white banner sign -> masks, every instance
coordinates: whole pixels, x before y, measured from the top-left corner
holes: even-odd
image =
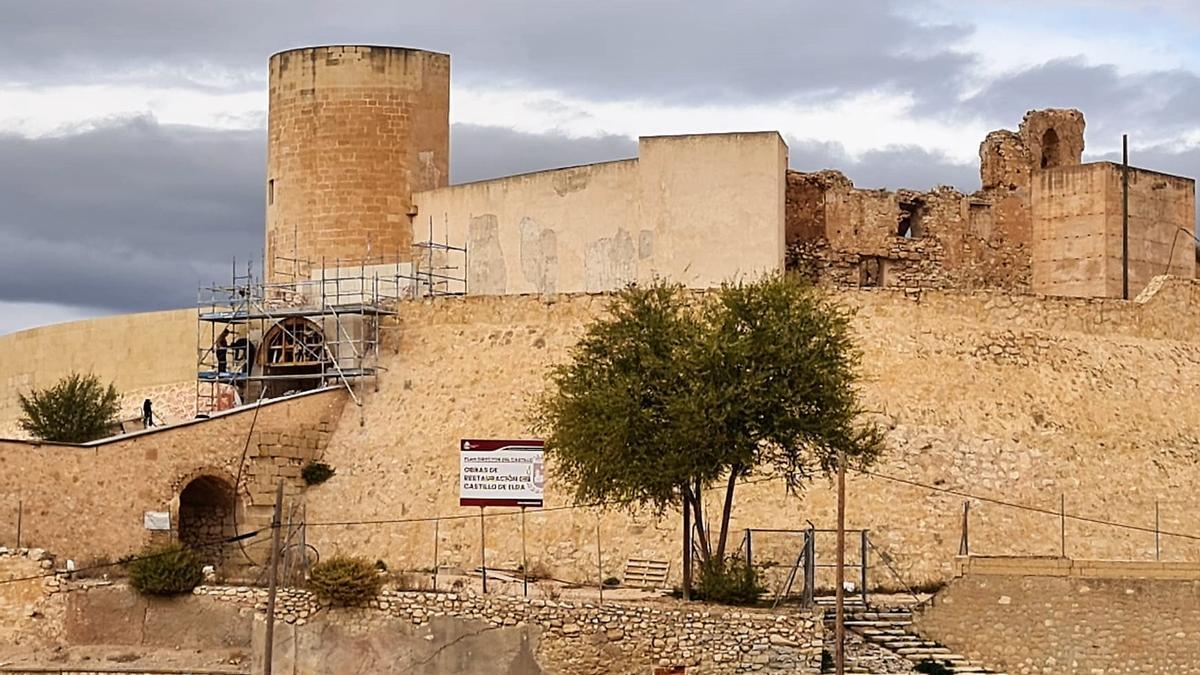
[[[169,531],[171,528],[169,512],[160,512],[148,511],[144,513],[144,526],[146,530],[161,531]]]
[[[542,507],[544,490],[544,466],[543,457],[544,443],[540,441],[486,440],[463,439],[460,446],[460,506],[503,506]]]

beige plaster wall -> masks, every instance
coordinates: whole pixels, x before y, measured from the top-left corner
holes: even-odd
[[[1035,171],[1032,183],[1033,243],[1033,289],[1037,292],[1075,296],[1122,297],[1122,168],[1116,164],[1100,162]],[[1195,248],[1189,237],[1195,226],[1195,189],[1194,180],[1131,167],[1129,182],[1129,291],[1131,299],[1141,292],[1155,275],[1171,274],[1188,278],[1195,277]]]
[[[863,348],[864,400],[889,425],[889,450],[878,473],[1056,511],[1064,494],[1069,512],[1151,526],[1157,499],[1163,530],[1190,531],[1190,515],[1200,506],[1194,490],[1200,471],[1190,459],[1200,448],[1200,437],[1186,412],[1200,404],[1200,346],[1196,342],[1200,288],[1192,281],[1163,280],[1140,302],[937,291],[840,291],[838,298],[858,311],[854,324]],[[479,564],[479,511],[457,507],[457,444],[462,437],[521,437],[528,433],[525,414],[550,365],[563,361],[587,321],[605,311],[606,295],[448,299],[408,303],[386,339],[391,351],[378,393],[367,393],[362,425],[341,424],[324,456],[339,472],[331,482],[307,491],[308,519],[317,522],[451,516],[454,520],[309,528],[309,541],[322,550],[358,552],[415,570],[433,565],[436,529],[439,564],[472,567]],[[849,527],[871,529],[874,583],[894,587],[948,577],[958,549],[963,498],[878,478],[850,477]],[[561,509],[572,504],[568,489],[554,480],[552,465],[545,510],[527,513],[529,563],[578,580],[620,575],[630,556],[673,560],[672,575],[678,572],[676,513],[658,520],[646,514]],[[1059,554],[1059,518],[976,501],[972,504],[971,550],[982,553]],[[734,528],[828,526],[834,523],[834,496],[822,479],[801,497],[789,497],[777,482],[741,487],[733,518]],[[1154,535],[1070,521],[1066,530],[1068,556],[1146,559],[1154,556]],[[519,516],[498,511],[487,527],[488,564],[514,568],[521,561]],[[792,561],[799,545],[781,535],[754,540],[757,560]],[[1164,560],[1200,557],[1195,541],[1163,536]],[[819,544],[818,556],[832,556],[832,538]],[[602,570],[596,570],[598,522]],[[879,561],[885,553],[897,576]]]
[[[610,291],[634,280],[663,276],[697,287],[712,287],[728,279],[783,268],[784,188],[788,149],[776,132],[641,138],[638,159],[540,172],[416,193],[415,240],[427,240],[432,225],[434,240],[468,248],[468,292],[487,295]],[[434,262],[458,262],[451,256]]]
[[[1025,559],[992,561],[969,559],[962,576],[954,580],[915,615],[915,627],[924,636],[938,641],[971,659],[1008,672],[1053,674],[1088,673],[1196,673],[1200,657],[1200,567],[1193,563],[1184,565]]]
[[[0,437],[24,437],[16,423],[20,415],[17,395],[31,389],[49,387],[71,372],[94,373],[104,382],[112,382],[123,396],[122,413],[124,417],[140,417],[142,399],[150,397],[158,411],[169,423],[189,418],[194,414],[197,326],[195,309],[183,309],[160,312],[120,315],[59,324],[16,332],[0,337]]]

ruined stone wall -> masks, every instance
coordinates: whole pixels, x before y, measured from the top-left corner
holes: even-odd
[[[1046,291],[1033,284],[1034,233],[1031,206],[1035,178],[1043,171],[1078,169],[1084,145],[1084,120],[1079,110],[1049,109],[1028,112],[1017,131],[1000,130],[989,133],[980,146],[980,172],[982,189],[968,196],[944,186],[928,192],[856,189],[842,174],[828,171],[811,174],[788,172],[788,265],[815,280],[839,286],[978,289],[993,288],[1013,292]],[[1165,195],[1159,212],[1195,203],[1181,194]],[[1072,242],[1055,241],[1046,254],[1061,257]]]
[[[328,46],[292,50],[273,55],[270,60],[266,218],[266,255],[269,278],[279,282],[308,277],[309,268],[296,269],[291,262],[276,261],[276,256],[299,257],[319,266],[323,260],[360,260],[370,257],[393,261],[410,259],[412,239],[412,193],[449,184],[449,55],[419,50],[372,46]]]
[[[1184,411],[1199,403],[1200,348],[1195,342],[1200,291],[1194,283],[1174,279],[1138,302],[934,291],[841,291],[836,297],[858,311],[853,324],[863,350],[864,403],[888,422],[889,448],[877,470],[881,474],[1057,511],[1063,494],[1069,512],[1151,526],[1157,500],[1163,529],[1189,531],[1190,515],[1200,504],[1192,488],[1200,474],[1191,459],[1200,449],[1200,438]],[[310,522],[453,516],[459,520],[309,528],[309,539],[324,555],[343,550],[382,559],[395,569],[422,569],[437,564],[465,568],[479,565],[478,510],[457,507],[458,440],[467,437],[517,438],[529,434],[525,415],[550,366],[563,360],[587,321],[604,311],[605,295],[425,301],[406,304],[386,339],[391,349],[378,393],[366,395],[362,426],[341,424],[323,457],[339,471],[332,480],[305,493]],[[872,530],[872,583],[893,587],[946,578],[959,545],[963,498],[875,477],[850,476],[848,526]],[[678,515],[668,512],[661,521],[643,512],[531,509],[525,518],[530,563],[559,577],[592,581],[622,574],[627,558],[672,560],[671,577],[678,582]],[[1059,518],[975,501],[971,513],[971,550],[979,553],[1059,554]],[[800,498],[788,497],[779,484],[765,483],[740,487],[733,516],[734,532],[750,527],[799,528],[808,519],[825,528],[834,523],[834,495],[820,479]],[[1065,534],[1069,556],[1143,559],[1154,555],[1154,535],[1070,521]],[[521,562],[520,518],[497,508],[486,526],[488,565],[515,569]],[[755,540],[756,560],[793,561],[799,544],[781,535]],[[1164,561],[1200,557],[1200,549],[1190,540],[1163,536]],[[546,506],[556,508],[570,505],[569,487],[557,482],[549,466]],[[832,539],[821,541],[818,555],[830,559]],[[596,568],[598,522],[601,566]],[[884,553],[899,579],[879,559]]]
[[[1195,673],[1200,659],[1200,569],[1194,564],[1098,562],[1064,559],[1016,559],[996,561],[969,559],[963,575],[955,579],[915,615],[915,627],[925,637],[941,642],[956,652],[1004,671],[1052,675],[1078,673]]]
[[[54,562],[44,550],[10,549],[0,546],[0,657],[8,649],[24,649],[39,648],[58,643],[62,639],[66,604],[42,578],[31,578],[50,573]]]
[[[945,186],[926,192],[858,189],[839,172],[828,171],[812,174],[788,171],[787,219],[788,267],[815,281],[836,286],[912,288],[998,288],[1021,293],[1029,289],[1028,209],[1025,203],[1006,189],[966,195]]]
[[[289,499],[301,491],[300,471],[303,463],[321,452],[339,419],[346,395],[337,389],[310,393],[264,403],[256,412],[254,406],[215,415],[212,419],[185,423],[83,445],[71,445],[0,440],[0,544],[15,545],[18,501],[22,509],[22,545],[46,548],[82,562],[104,556],[112,559],[137,551],[151,539],[142,521],[145,511],[171,511],[173,527],[180,511],[179,493],[193,480],[208,475],[233,486],[244,448],[247,452],[239,498],[239,519],[244,531],[267,524],[277,481],[284,478]]]
[[[432,223],[435,241],[468,247],[467,292],[473,295],[540,294],[608,291],[632,282],[660,276],[697,288],[715,287],[730,279],[783,269],[784,245],[784,185],[788,149],[776,132],[640,138],[639,158],[501,178],[417,193],[416,238],[425,239]],[[461,265],[461,260],[448,255],[447,263]],[[450,290],[461,291],[461,285],[451,285]]]

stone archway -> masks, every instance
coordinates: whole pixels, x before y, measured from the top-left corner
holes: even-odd
[[[220,565],[226,561],[231,545],[213,543],[229,539],[235,535],[236,494],[231,483],[223,478],[208,474],[204,474],[193,478],[181,489],[179,497],[178,526],[179,541],[194,550],[206,564]]]

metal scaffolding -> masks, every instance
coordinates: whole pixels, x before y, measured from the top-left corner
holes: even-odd
[[[294,261],[294,270],[303,264],[312,271],[310,279],[295,274],[289,282],[269,283],[256,278],[250,265],[239,275],[235,261],[232,284],[200,287],[198,296],[196,415],[202,415],[271,397],[338,384],[344,385],[355,403],[361,406],[362,387],[368,382],[377,385],[381,318],[396,314],[396,301],[412,295],[406,263],[360,260],[351,264],[337,259],[331,267]]]

